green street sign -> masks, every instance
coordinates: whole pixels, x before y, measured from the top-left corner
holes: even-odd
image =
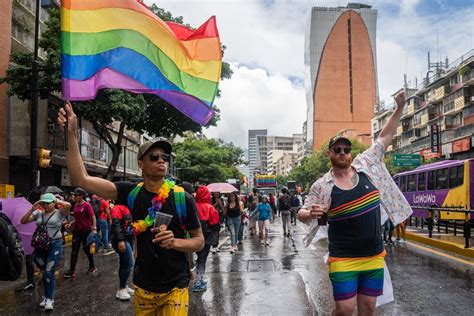
[[[413,166],[420,166],[421,164],[421,156],[418,154],[394,154],[393,157],[393,165],[396,166],[404,166],[408,167]]]

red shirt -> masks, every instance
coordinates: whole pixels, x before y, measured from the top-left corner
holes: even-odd
[[[93,221],[92,220],[95,215],[92,207],[88,202],[84,202],[81,204],[76,204],[74,207],[74,219],[75,217],[74,231],[82,232],[91,230],[92,228]]]
[[[110,206],[108,201],[104,199],[101,199],[101,203],[99,208],[100,212],[99,218],[104,219],[102,220],[107,220],[107,215],[106,210],[109,209]]]

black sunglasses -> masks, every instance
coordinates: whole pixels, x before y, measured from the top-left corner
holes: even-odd
[[[352,148],[350,147],[332,147],[331,150],[336,154],[340,154],[342,150],[345,154],[349,154],[351,152]]]
[[[168,154],[150,153],[149,156],[150,161],[155,162],[156,162],[160,159],[161,159],[165,162],[170,162],[170,155]]]

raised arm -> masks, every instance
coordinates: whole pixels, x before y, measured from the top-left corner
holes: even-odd
[[[402,91],[395,96],[395,100],[396,106],[395,110],[390,117],[377,138],[382,141],[385,149],[392,143],[392,139],[395,134],[401,118],[405,104],[405,93]]]
[[[79,149],[77,134],[77,117],[73,110],[72,105],[68,102],[65,107],[60,109],[57,120],[60,127],[63,131],[66,123],[66,118],[67,116],[69,144],[69,149],[66,153],[66,162],[71,180],[73,185],[81,187],[90,192],[100,196],[106,199],[117,199],[117,191],[115,186],[111,181],[97,177],[89,176],[84,165]]]

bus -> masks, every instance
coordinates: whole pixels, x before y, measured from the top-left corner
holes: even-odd
[[[474,158],[464,160],[446,160],[420,166],[413,170],[399,173],[394,176],[394,180],[401,190],[411,206],[418,206],[413,211],[413,216],[425,218],[429,218],[429,211],[423,207],[474,209]],[[433,211],[433,221],[436,223],[441,220],[465,220],[465,214],[460,212],[438,211]],[[471,220],[474,218],[471,213]]]

